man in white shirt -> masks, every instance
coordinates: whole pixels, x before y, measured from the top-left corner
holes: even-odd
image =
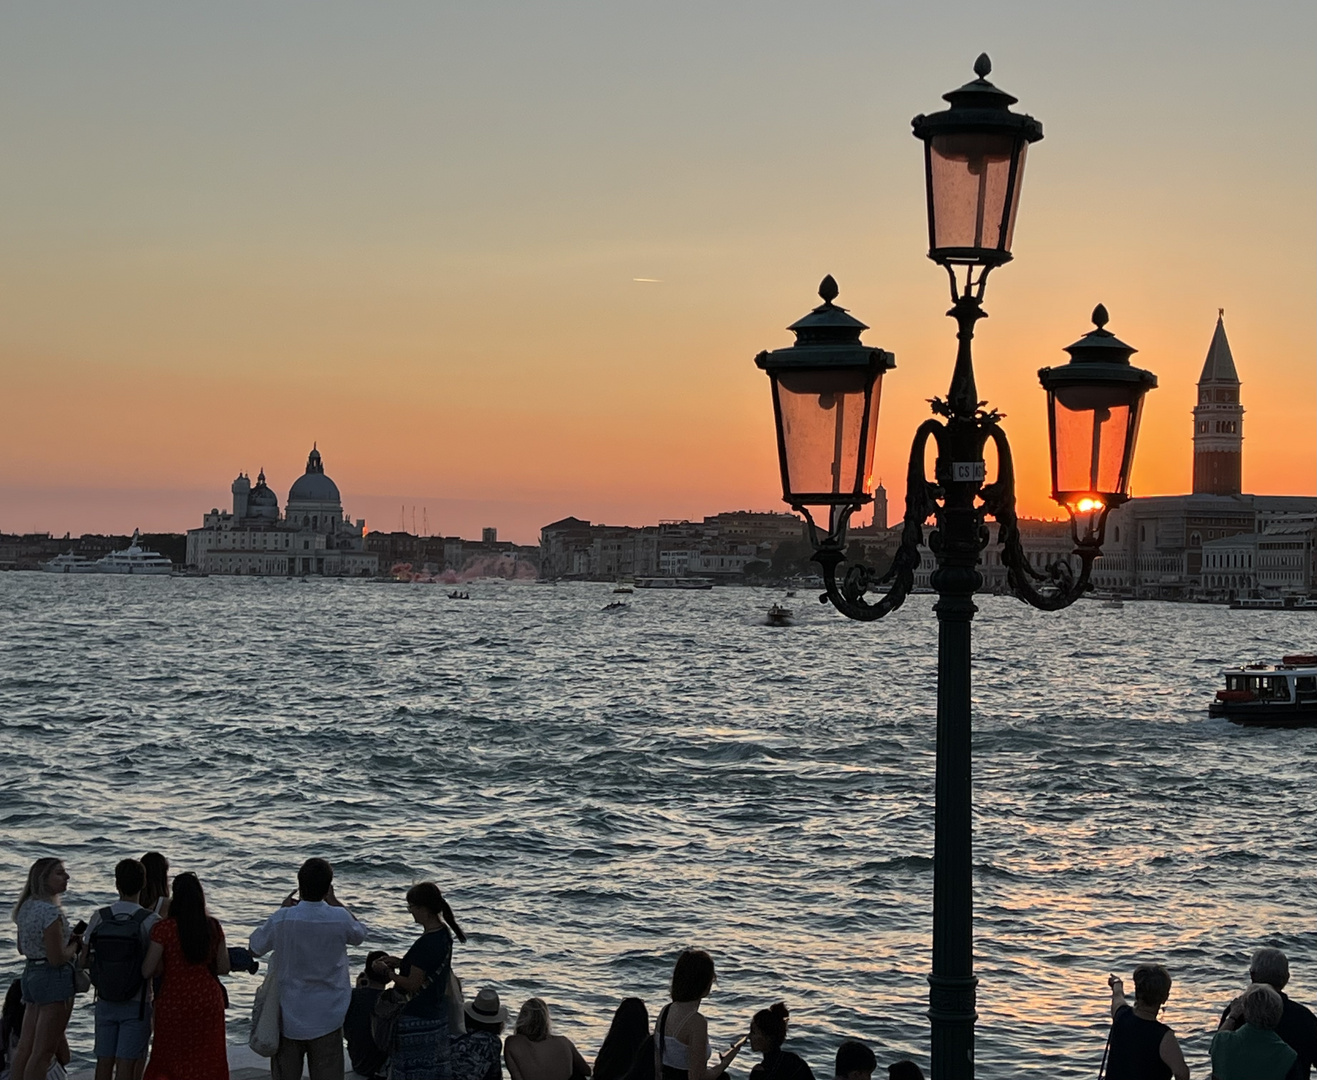
[[[272,1080],[300,1080],[305,1062],[311,1080],[344,1080],[342,1026],[352,995],[346,946],[362,944],[368,932],[335,897],[332,885],[333,869],[325,859],[309,858],[298,871],[299,888],[251,935],[250,950],[260,956],[273,948],[277,957],[281,1037],[278,1051],[271,1060]]]

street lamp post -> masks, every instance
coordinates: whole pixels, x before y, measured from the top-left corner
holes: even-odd
[[[1092,588],[1090,577],[1110,510],[1125,501],[1143,397],[1157,379],[1128,362],[1134,350],[1104,328],[1109,316],[1100,304],[1093,313],[1095,328],[1068,348],[1070,362],[1038,372],[1048,400],[1052,496],[1069,513],[1080,573],[1065,559],[1040,572],[1029,563],[1020,541],[1015,505],[1013,460],[999,414],[978,400],[970,348],[989,271],[1009,260],[1027,146],[1043,137],[1040,123],[1008,109],[1017,100],[986,81],[991,65],[984,54],[975,64],[977,79],[944,96],[951,108],[913,120],[914,134],[924,142],[931,258],[949,272],[958,349],[948,395],[931,401],[933,416],[917,428],[908,463],[902,542],[884,576],[846,560],[846,534],[851,514],[872,500],[873,460],[882,377],[896,363],[890,353],[860,342],[865,325],[834,304],[839,288],[829,275],[818,290],[824,303],[792,326],[796,343],[756,357],[772,388],[784,501],[804,514],[826,590],[820,598],[853,620],[873,621],[900,607],[913,585],[926,521],[936,519],[927,543],[938,563],[931,580],[939,624],[936,753],[933,949],[930,983],[931,1064],[933,1080],[972,1078],[976,990],[972,930],[971,635],[980,554],[990,541],[985,519],[994,518],[1009,587],[1015,596],[1041,610],[1064,609]],[[990,440],[996,452],[996,476],[987,483],[983,450]],[[934,479],[925,476],[925,452],[932,438],[936,451]],[[889,586],[877,603],[865,599],[871,585]]]

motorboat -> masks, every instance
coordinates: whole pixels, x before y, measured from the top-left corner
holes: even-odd
[[[601,610],[605,612],[625,610],[629,607],[626,601],[612,601],[603,607]]]
[[[87,574],[99,572],[96,563],[70,551],[62,554],[57,555],[48,561],[39,564],[39,569],[45,572],[65,574]]]
[[[1215,699],[1209,706],[1209,716],[1226,719],[1243,726],[1296,727],[1317,726],[1317,654],[1295,654],[1284,656],[1279,664],[1258,663],[1224,669],[1219,673],[1225,678],[1225,688],[1217,691]]]
[[[794,618],[794,612],[775,603],[768,610],[766,620],[767,624],[771,626],[788,626],[793,624]]]
[[[95,565],[97,573],[169,576],[173,568],[170,560],[161,554],[143,549],[140,544],[140,532],[135,530],[129,547],[121,551],[111,553],[96,561]]]

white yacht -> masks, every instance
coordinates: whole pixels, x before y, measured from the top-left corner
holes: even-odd
[[[145,550],[140,546],[140,532],[135,530],[129,547],[123,551],[113,552],[103,557],[94,564],[97,572],[104,573],[146,575],[169,575],[172,570],[171,560],[158,553]]]
[[[45,572],[67,574],[83,574],[99,572],[96,563],[70,551],[58,555],[48,561],[39,564],[39,569]]]

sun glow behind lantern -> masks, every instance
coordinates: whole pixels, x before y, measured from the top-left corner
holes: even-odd
[[[1135,350],[1104,329],[1109,315],[1100,303],[1093,312],[1095,329],[1067,348],[1071,362],[1059,367],[1042,369],[1038,376],[1048,395],[1048,406],[1053,498],[1070,512],[1076,542],[1101,544],[1107,511],[1128,501],[1130,476],[1144,395],[1158,384],[1154,374],[1131,365],[1128,358]]]

